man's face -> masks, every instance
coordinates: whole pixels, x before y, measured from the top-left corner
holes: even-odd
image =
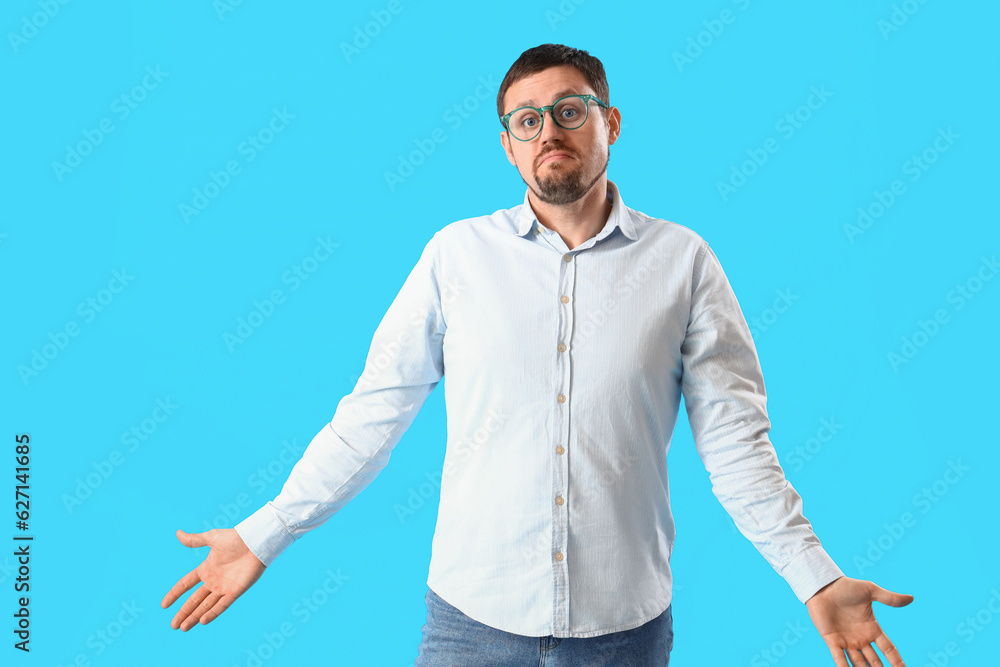
[[[500,137],[509,161],[516,167],[525,183],[538,199],[551,205],[564,205],[577,201],[587,193],[606,171],[610,153],[609,146],[617,140],[620,130],[620,113],[613,107],[605,113],[601,106],[591,100],[586,121],[580,128],[569,130],[560,127],[553,121],[549,111],[545,112],[541,132],[530,141],[521,141],[513,137],[505,130]],[[503,101],[505,114],[521,106],[541,107],[550,105],[557,99],[568,94],[596,94],[580,71],[568,64],[549,68],[520,80],[508,88]],[[555,159],[556,154],[567,156]]]

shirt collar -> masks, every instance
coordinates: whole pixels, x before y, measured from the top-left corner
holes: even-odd
[[[616,184],[609,179],[607,183],[607,198],[613,201],[613,206],[604,229],[598,235],[599,239],[609,235],[617,227],[622,230],[623,235],[632,240],[637,240],[637,234],[632,219],[624,204]],[[536,216],[530,204],[527,190],[526,189],[524,201],[518,212],[516,220],[516,234],[523,237],[539,224]]]

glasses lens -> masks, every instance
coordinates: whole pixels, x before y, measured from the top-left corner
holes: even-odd
[[[580,127],[585,121],[587,117],[587,105],[586,101],[578,97],[571,97],[560,100],[553,110],[553,115],[561,126],[568,129],[575,129]]]
[[[538,113],[532,109],[520,109],[512,114],[509,120],[509,129],[518,139],[527,140],[531,139],[538,133],[542,121]]]

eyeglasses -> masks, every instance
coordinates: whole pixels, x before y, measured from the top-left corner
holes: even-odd
[[[544,120],[544,113],[547,109],[557,125],[565,129],[577,129],[586,123],[589,113],[589,101],[593,100],[604,108],[610,108],[607,104],[593,95],[569,95],[558,99],[553,104],[539,108],[528,106],[518,108],[500,118],[502,125],[517,139],[523,141],[529,141],[535,138],[541,131]]]

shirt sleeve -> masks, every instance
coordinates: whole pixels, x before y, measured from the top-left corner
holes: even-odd
[[[236,532],[266,567],[296,540],[309,531],[323,524],[372,482],[387,464],[392,450],[409,427],[429,395],[443,376],[443,340],[446,326],[442,314],[438,264],[438,238],[436,234],[429,242],[375,331],[363,372],[351,394],[342,398],[332,418],[312,440],[295,465],[277,497],[235,526]]]
[[[691,314],[682,348],[682,391],[697,451],[710,475],[713,492],[743,534],[788,584],[803,604],[823,586],[844,575],[821,545],[802,511],[802,498],[786,479],[768,435],[771,426],[766,410],[766,394],[761,369],[753,340],[737,300],[717,258],[703,239],[693,266]]]

